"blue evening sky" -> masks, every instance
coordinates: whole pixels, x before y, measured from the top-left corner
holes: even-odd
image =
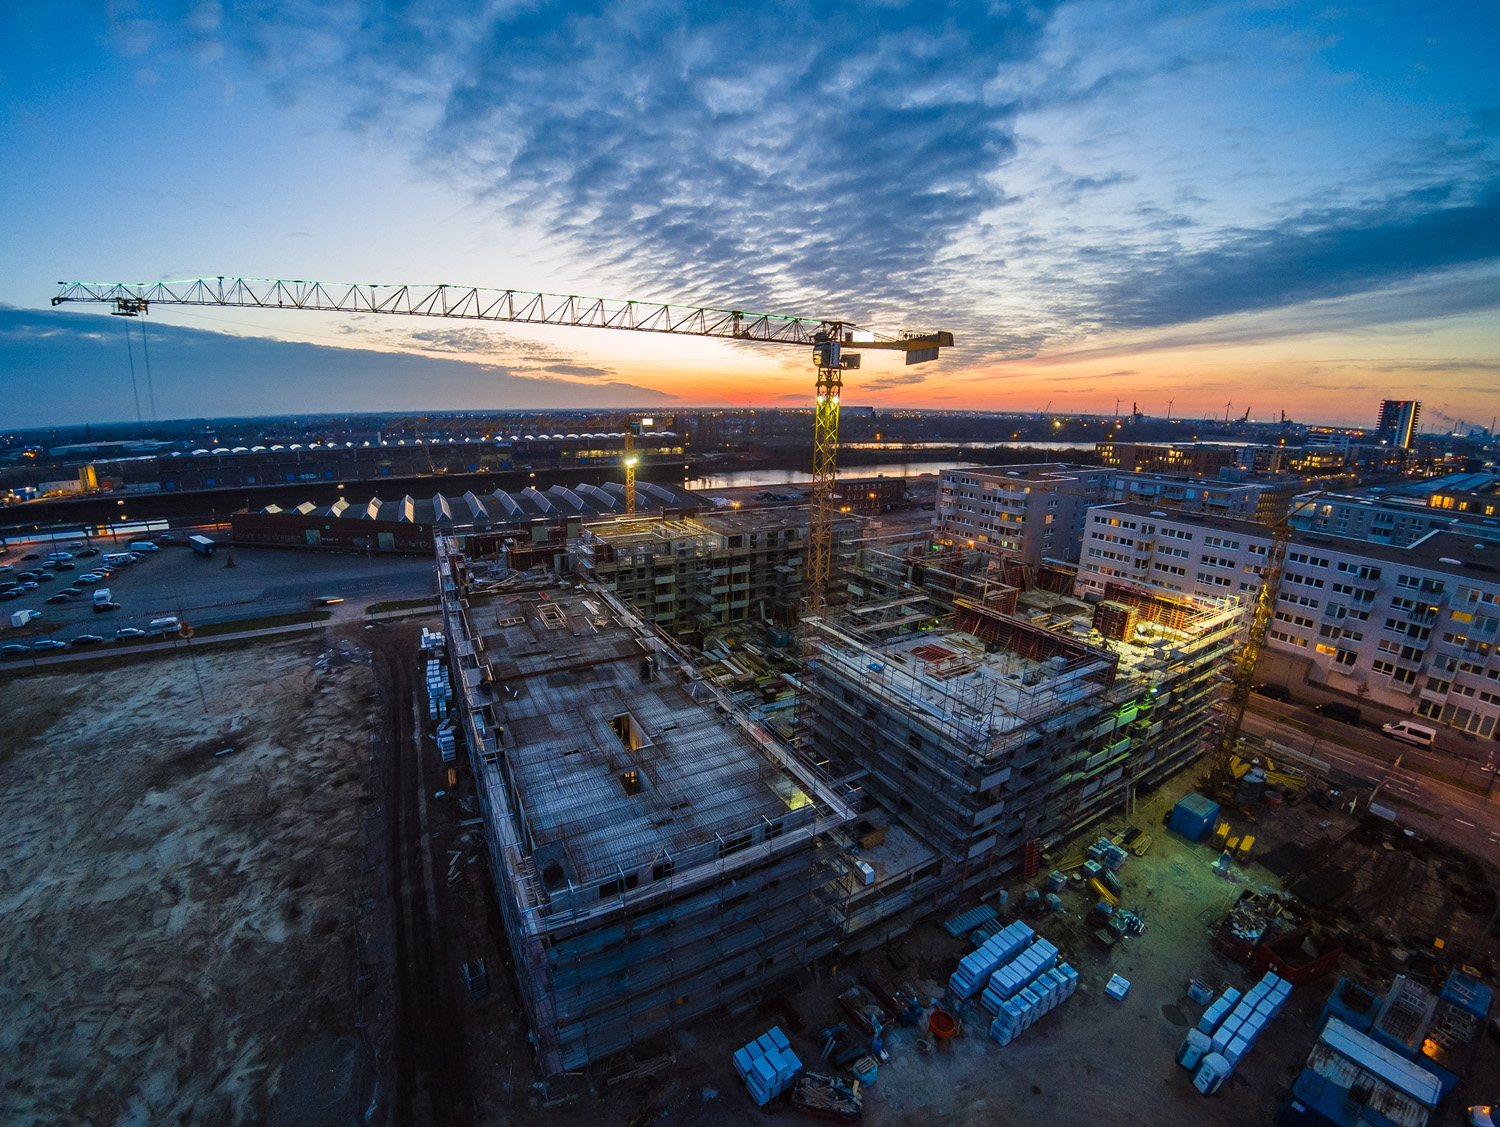
[[[1109,411],[1118,397],[1160,414],[1237,411],[1366,424],[1385,395],[1421,398],[1435,426],[1500,413],[1500,191],[1496,5],[1235,3],[849,4],[523,3],[17,1],[0,10],[0,424],[16,426],[133,418],[124,324],[91,307],[47,307],[58,280],[137,281],[219,275],[490,285],[852,318],[879,328],[950,328],[961,346],[939,362],[909,369],[868,353],[846,403]],[[161,417],[267,411],[806,402],[811,374],[802,354],[682,338],[159,306],[146,324]]]

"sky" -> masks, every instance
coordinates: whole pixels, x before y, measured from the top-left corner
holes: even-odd
[[[842,320],[883,331],[947,329],[958,346],[923,366],[871,351],[845,382],[845,404],[987,410],[1212,415],[1373,425],[1381,398],[1420,398],[1428,430],[1489,422],[1500,410],[1500,7],[1492,4],[1234,2],[755,3],[330,0],[11,0],[0,14],[0,427],[261,413],[542,407],[807,405],[814,373],[805,350],[651,334],[296,312],[158,306],[134,322],[94,305],[49,306],[59,281],[136,282],[218,276],[469,285],[660,301]]]

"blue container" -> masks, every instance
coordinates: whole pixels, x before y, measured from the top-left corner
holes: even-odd
[[[1324,1028],[1330,1017],[1335,1017],[1358,1032],[1367,1034],[1379,1009],[1381,1000],[1379,996],[1346,978],[1341,978],[1334,989],[1319,1018],[1318,1029]]]
[[[1202,841],[1216,823],[1220,810],[1220,806],[1206,797],[1198,794],[1190,794],[1181,799],[1173,809],[1169,822],[1169,828],[1191,842]]]

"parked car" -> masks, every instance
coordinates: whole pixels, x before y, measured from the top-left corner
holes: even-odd
[[[1433,747],[1437,733],[1435,729],[1408,721],[1393,722],[1382,725],[1382,731],[1387,737],[1419,747]]]
[[[175,542],[177,538],[172,534],[168,533],[164,533],[159,535],[156,539],[158,544],[167,544]]]
[[[1315,706],[1315,711],[1320,715],[1339,722],[1352,725],[1359,725],[1361,714],[1359,707],[1342,702],[1325,702]]]
[[[146,637],[146,631],[140,628],[128,627],[116,629],[115,634],[116,639],[128,639]]]
[[[75,570],[76,565],[68,561],[56,561],[53,565],[54,570],[61,571],[70,571]]]
[[[42,571],[37,573],[35,577],[38,582],[50,582],[56,578],[55,574],[49,571]]]
[[[93,603],[93,609],[95,613],[99,613],[115,611],[121,609],[121,603],[113,601],[104,601]]]
[[[1251,687],[1252,692],[1283,703],[1291,702],[1293,698],[1286,686],[1269,682],[1255,682]]]
[[[99,555],[99,549],[90,547],[91,548],[85,548],[77,552],[76,555],[80,557],[87,557]]]
[[[77,549],[85,547],[85,542],[81,540],[76,540],[68,543],[67,547],[71,549]]]
[[[16,656],[30,653],[29,646],[18,644],[7,644],[0,647],[0,654],[11,656]]]
[[[71,645],[76,646],[85,646],[103,643],[105,640],[101,635],[85,634],[76,637],[71,640]]]
[[[56,604],[70,601],[76,593],[74,592],[65,590],[50,596],[44,601],[48,604]]]
[[[42,558],[40,554],[35,552],[27,553],[21,558],[24,560],[38,560]]]
[[[31,648],[34,650],[44,650],[63,649],[67,648],[67,643],[53,639],[47,638],[34,641]]]
[[[25,592],[19,587],[13,587],[0,592],[0,600],[12,600],[20,597]]]
[[[34,580],[24,580],[19,586],[24,591],[36,590],[39,584]]]

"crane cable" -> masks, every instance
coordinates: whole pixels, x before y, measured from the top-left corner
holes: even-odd
[[[146,326],[145,318],[139,320],[142,333],[142,342],[147,386],[148,390],[148,401],[149,409],[154,424],[158,419],[157,411],[154,397],[154,388],[149,357],[149,349],[147,345]]]
[[[133,350],[129,330],[129,322],[128,318],[125,322],[125,332],[129,362],[133,397],[138,424],[143,423],[135,367],[133,359]]]

